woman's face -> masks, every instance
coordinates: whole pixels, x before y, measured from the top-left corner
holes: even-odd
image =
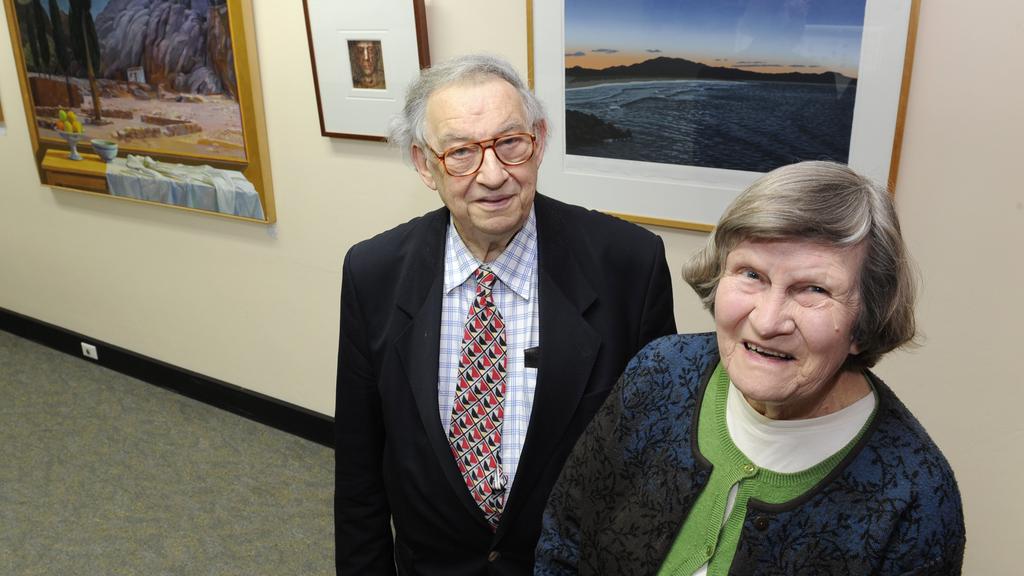
[[[733,383],[755,409],[773,419],[800,419],[823,415],[842,408],[856,388],[867,386],[860,374],[839,371],[848,355],[858,353],[851,334],[859,311],[859,274],[865,255],[864,243],[847,249],[796,240],[767,242],[743,241],[729,252],[715,298],[715,323],[722,361]]]

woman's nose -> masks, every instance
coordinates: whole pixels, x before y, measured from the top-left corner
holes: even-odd
[[[795,329],[795,322],[791,313],[792,302],[786,295],[776,293],[770,290],[762,294],[748,316],[752,326],[759,336],[766,337],[788,334]]]

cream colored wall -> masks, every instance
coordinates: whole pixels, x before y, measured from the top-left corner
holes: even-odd
[[[270,228],[52,190],[38,185],[5,21],[0,32],[0,99],[4,103],[7,133],[0,138],[0,306],[258,392],[328,414],[332,413],[341,257],[350,244],[440,205],[438,200],[385,145],[320,137],[300,1],[255,0],[256,24],[279,222]],[[878,368],[930,430],[957,470],[965,500],[969,539],[966,574],[1017,574],[1016,552],[1024,506],[1015,489],[1024,472],[1024,425],[1016,413],[1024,401],[1015,359],[1021,344],[1024,228],[1024,188],[1015,174],[1021,162],[1024,5],[1012,0],[923,0],[897,199],[906,235],[925,280],[919,320],[927,338],[921,350],[890,356]],[[437,59],[486,48],[526,68],[525,16],[522,1],[427,0],[432,58]],[[676,282],[676,312],[681,331],[709,330],[711,321],[682,282]],[[702,234],[656,229],[665,239],[673,271],[704,241]]]
[[[1019,414],[1024,402],[1021,374],[1024,270],[1024,185],[1019,177],[1024,151],[1024,97],[1024,3],[1013,0],[966,2],[959,0],[923,0],[900,172],[896,197],[905,235],[922,273],[924,287],[917,315],[925,338],[922,349],[888,358],[878,370],[916,414],[948,456],[960,481],[966,511],[968,540],[966,574],[1021,574],[1018,558],[1023,533],[1019,520],[1024,514],[1024,499],[1017,496],[1018,481],[1024,476],[1024,421]]]

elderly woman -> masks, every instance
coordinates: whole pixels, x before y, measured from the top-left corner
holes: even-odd
[[[685,267],[684,276],[714,315],[716,333],[669,336],[649,344],[633,360],[573,452],[549,500],[537,554],[536,574],[672,575],[715,574],[859,575],[876,574],[960,574],[965,540],[960,494],[949,464],[918,421],[870,369],[884,354],[914,339],[914,283],[894,208],[887,192],[841,164],[806,162],[777,169],[759,179],[729,207],[706,246]]]

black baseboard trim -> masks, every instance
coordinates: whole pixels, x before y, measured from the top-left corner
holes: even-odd
[[[166,363],[12,311],[0,307],[0,329],[57,350],[146,382],[328,447],[334,446],[334,419],[307,409]],[[96,345],[99,361],[90,360],[82,356],[82,341]]]

